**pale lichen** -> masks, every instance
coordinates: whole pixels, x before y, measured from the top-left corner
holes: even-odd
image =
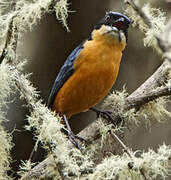
[[[7,121],[6,117],[6,113],[4,111],[4,107],[6,107],[8,102],[7,98],[8,98],[11,93],[12,89],[12,84],[13,86],[12,80],[13,72],[11,72],[10,67],[4,62],[0,64],[0,179],[4,179],[5,180],[10,179],[10,178],[7,173],[10,168],[9,169],[9,165],[11,160],[10,152],[12,147],[12,141],[11,143],[12,138],[11,134],[7,132],[4,128],[2,124],[5,121]]]
[[[157,99],[148,103],[141,107],[139,111],[137,112],[137,116],[144,119],[147,124],[151,124],[150,121],[150,120],[154,120],[158,122],[164,122],[165,119],[166,121],[166,117],[171,117],[171,111],[170,113],[167,109],[167,105],[169,101],[169,98],[167,97],[161,97]]]
[[[55,8],[56,14],[57,19],[61,21],[64,26],[69,32],[69,28],[66,19],[67,21],[68,13],[68,7],[69,3],[68,5],[68,0],[61,0],[57,2],[54,8]]]
[[[100,148],[102,149],[105,144],[108,137],[108,134],[113,131],[115,132],[119,132],[122,133],[124,129],[124,127],[122,126],[117,126],[116,124],[116,127],[113,123],[109,123],[108,121],[108,123],[105,121],[100,117],[99,116],[97,123],[98,128],[99,126],[99,132],[101,135],[101,139]]]
[[[144,45],[148,47],[149,46],[156,47],[158,42],[157,43],[156,37],[160,35],[163,31],[165,27],[166,18],[165,14],[161,9],[153,8],[149,5],[151,4],[145,4],[143,8],[142,9],[142,10],[147,16],[150,20],[151,22],[152,27],[147,29],[146,33],[145,34],[146,37],[144,39]]]
[[[16,173],[20,176],[24,176],[26,172],[30,171],[31,169],[35,164],[30,162],[31,161],[21,161],[20,168],[20,170]]]
[[[21,1],[17,1],[16,6],[16,12],[18,13],[17,18],[18,23],[20,28],[24,29],[27,27],[30,29],[32,29],[34,25],[36,25],[40,20],[46,13],[49,13],[54,10],[56,11],[56,16],[58,20],[62,21],[66,28],[68,28],[66,21],[68,14],[68,4],[67,0],[61,0],[57,1],[53,0],[44,0],[32,1],[34,2],[19,0]]]
[[[68,4],[67,0],[58,0],[60,1],[52,0],[43,0],[31,1],[19,0],[14,3],[9,3],[8,1],[4,0],[2,2],[2,4],[0,1],[0,10],[3,10],[3,13],[0,12],[1,13],[0,20],[0,48],[2,49],[4,45],[4,43],[8,29],[11,19],[14,18],[15,26],[18,28],[20,36],[22,34],[20,33],[30,30],[32,30],[34,26],[38,24],[43,17],[44,17],[46,13],[50,13],[55,10],[57,19],[63,23],[63,25],[68,29],[66,30],[70,29],[68,28],[66,20],[68,16]]]
[[[125,86],[121,92],[117,91],[113,91],[110,95],[108,95],[106,99],[105,99],[102,107],[105,109],[107,109],[111,111],[115,116],[118,116],[122,118],[125,122],[129,122],[134,123],[138,125],[139,123],[139,121],[138,121],[136,112],[134,108],[129,110],[125,110],[126,96],[127,98],[128,94],[126,91]]]
[[[133,22],[133,26],[138,26],[139,29],[143,32],[145,36],[144,41],[144,45],[148,47],[150,46],[155,49],[157,50],[157,52],[161,54],[161,50],[158,46],[158,43],[156,37],[157,37],[162,34],[165,27],[166,18],[165,14],[161,9],[157,8],[152,8],[149,3],[144,3],[146,4],[142,7],[139,7],[144,14],[145,17],[142,17],[135,9],[128,5],[125,11],[128,16],[131,17],[131,18]],[[140,4],[139,3],[139,1],[135,1],[136,5]],[[151,23],[148,23],[149,22]]]
[[[150,124],[151,120],[154,120],[158,122],[163,122],[166,118],[167,117],[171,117],[171,113],[167,108],[167,106],[170,101],[169,97],[161,97],[149,102],[144,105],[140,107],[138,111],[134,108],[128,110],[126,107],[126,98],[128,94],[127,94],[125,89],[122,90],[124,91],[119,92],[117,91],[110,94],[105,100],[103,106],[103,108],[111,111],[114,116],[120,116],[125,123],[130,124],[134,124],[138,125],[140,124],[140,120],[144,120],[143,122],[147,123],[145,124]],[[102,129],[104,129],[103,132],[108,130],[114,126],[107,125],[107,126],[101,123]],[[167,86],[170,82],[170,79],[168,74],[169,81],[168,79]],[[101,122],[100,120],[99,123]],[[101,133],[104,134],[106,133]]]
[[[1,124],[0,126],[0,179],[7,180],[11,179],[8,175],[8,171],[10,170],[10,166],[11,158],[10,153],[12,146],[13,146],[11,142],[12,138],[11,134],[6,132],[2,126]]]
[[[115,115],[119,115],[118,114],[122,116],[124,109],[126,97],[128,96],[128,93],[127,93],[125,88],[122,88],[124,89],[120,92],[118,91],[114,91],[109,95],[108,95],[106,99],[105,99],[102,107],[105,109],[112,109],[112,111]]]
[[[170,167],[171,147],[169,146],[163,145],[158,148],[157,153],[153,150],[149,149],[148,152],[143,152],[137,157],[136,158],[136,153],[131,152],[131,158],[125,153],[121,156],[114,156],[114,155],[108,158],[105,158],[102,163],[96,166],[94,173],[90,174],[88,179],[91,180],[111,180],[116,178],[119,179],[123,180],[125,179],[129,180],[136,179],[143,180],[144,178],[141,172],[142,170],[146,177],[150,177],[150,179],[155,179],[158,177],[162,179],[165,179],[170,173]],[[130,169],[130,165],[131,163],[131,167]]]

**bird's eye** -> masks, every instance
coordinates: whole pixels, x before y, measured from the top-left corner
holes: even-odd
[[[105,19],[106,23],[107,22],[110,20],[110,16],[107,16]]]

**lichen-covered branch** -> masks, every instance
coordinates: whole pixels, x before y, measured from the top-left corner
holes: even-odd
[[[11,159],[10,152],[13,145],[12,142],[12,138],[11,133],[7,132],[4,127],[3,125],[4,121],[7,121],[6,117],[6,113],[4,113],[4,107],[6,107],[8,103],[7,100],[7,99],[12,93],[13,84],[12,82],[12,78],[15,74],[15,72],[11,72],[10,66],[4,62],[3,61],[4,59],[7,55],[7,49],[9,44],[10,44],[12,37],[11,29],[12,31],[13,29],[13,19],[11,19],[8,30],[6,39],[5,46],[0,57],[0,179],[8,180],[11,179],[11,178],[8,173],[10,172],[8,172],[10,169],[10,165]]]
[[[6,37],[5,45],[1,54],[0,59],[0,65],[6,56],[7,54],[7,49],[8,47],[11,43],[12,36],[13,32],[12,32],[14,29],[13,25],[14,26],[13,22],[14,23],[13,19],[16,17],[12,17],[11,19],[11,23],[10,21],[9,25]],[[16,50],[16,45],[14,47]]]
[[[46,173],[50,173],[46,170],[49,168],[50,170],[50,167],[55,168],[55,166],[56,166],[52,156],[51,156],[45,160],[44,159],[44,163],[41,163],[36,166],[34,167],[36,168],[34,168],[21,178],[20,180],[32,180],[33,178],[38,179],[42,176],[46,177]]]
[[[151,47],[156,50],[159,54],[163,54],[163,51],[159,46],[157,37],[161,36],[162,33],[164,33],[166,18],[165,14],[162,10],[155,8],[151,7],[149,3],[147,3],[142,7],[140,7],[138,1],[136,0],[125,0],[125,2],[127,5],[127,7],[125,11],[127,14],[133,21],[133,26],[138,26],[139,29],[143,32],[145,36],[144,41],[144,45],[148,47]]]
[[[9,2],[8,0],[3,0],[3,3],[0,3],[0,15],[1,13],[0,20],[0,33],[1,31],[0,38],[0,48],[6,50],[3,45],[6,41],[6,37],[9,37],[10,34],[9,30],[12,29],[8,27],[13,24],[14,24],[17,29],[18,27],[19,33],[20,37],[22,33],[31,29],[39,22],[41,18],[43,18],[46,13],[50,13],[55,12],[56,14],[57,19],[63,23],[67,30],[69,30],[69,28],[67,25],[66,20],[68,16],[68,1],[66,0],[47,0],[27,1],[17,1],[14,3]],[[14,9],[13,7],[11,11],[2,10],[5,9],[9,9],[9,5],[10,7],[12,3],[16,7]],[[11,23],[13,18],[13,23]],[[6,43],[5,48],[7,45]],[[5,53],[4,51],[3,54]]]
[[[12,77],[14,74],[10,72],[9,66],[7,64],[4,63],[0,64],[0,179],[9,180],[12,178],[9,175],[8,177],[8,172],[10,169],[10,163],[12,159],[11,156],[10,152],[13,145],[12,142],[12,134],[6,131],[4,127],[4,122],[6,122],[7,121],[6,116],[6,112],[5,114],[4,110],[8,103],[7,99],[10,95],[12,90]]]
[[[156,37],[158,41],[159,46],[162,50],[164,53],[164,55],[163,56],[171,61],[171,20],[169,20],[169,21],[165,27],[164,29],[164,33],[161,34],[163,35],[159,35]]]
[[[149,151],[147,152],[142,152],[142,154],[138,157],[136,157],[136,153],[132,152],[133,160],[125,153],[121,156],[112,156],[108,158],[104,159],[104,160],[101,164],[97,165],[93,173],[88,176],[89,178],[87,179],[92,180],[96,180],[96,179],[100,180],[109,179],[113,179],[117,178],[122,180],[123,179],[131,180],[133,179],[140,180],[144,180],[144,178],[140,172],[141,168],[146,175],[148,180],[155,179],[158,177],[162,178],[160,179],[164,179],[167,177],[169,170],[169,166],[171,154],[171,147],[169,146],[164,145],[160,147],[159,147],[156,153],[154,151],[149,149]],[[128,166],[131,162],[132,164],[132,169]]]
[[[79,176],[79,175],[84,167],[89,168],[91,167],[93,163],[90,159],[90,157],[85,154],[83,156],[80,151],[75,148],[74,147],[70,148],[71,146],[69,141],[61,131],[61,128],[63,128],[63,126],[60,121],[61,121],[61,118],[52,112],[46,107],[41,102],[41,100],[38,100],[39,95],[37,94],[36,90],[29,81],[26,77],[28,77],[22,74],[16,69],[14,69],[15,73],[14,80],[19,91],[21,95],[21,98],[24,98],[27,102],[29,109],[30,107],[31,114],[28,118],[29,125],[27,126],[27,130],[36,129],[35,133],[39,142],[43,143],[43,147],[45,148],[52,153],[53,161],[56,166],[56,173],[58,170],[58,164],[62,164],[63,169],[59,169],[65,174],[66,177],[71,173],[75,175],[75,176]],[[82,159],[81,163],[80,159]],[[49,169],[49,166],[45,166],[48,167]],[[78,158],[78,163],[77,161]]]
[[[148,27],[148,28],[152,28],[152,22],[151,21],[144,11],[139,7],[138,6],[135,2],[134,0],[125,0],[125,3],[131,6],[137,13]]]
[[[142,94],[141,96],[135,97],[131,99],[131,98],[130,96],[127,100],[128,105],[129,103],[128,108],[139,108],[145,104],[156,99],[160,97],[167,96],[171,95],[171,86],[169,85],[167,85],[163,87],[160,87],[151,91],[146,93],[147,94]]]
[[[130,156],[125,153],[121,156],[117,155],[116,156],[114,155],[108,158],[105,158],[103,162],[99,164],[94,168],[93,172],[89,172],[88,171],[87,176],[80,176],[80,180],[81,178],[83,180],[87,178],[90,180],[103,180],[107,177],[109,179],[115,179],[113,178],[117,177],[120,179],[125,179],[126,176],[128,180],[132,180],[132,178],[139,180],[150,179],[156,179],[156,177],[160,177],[162,179],[166,178],[168,175],[170,170],[169,168],[171,153],[171,147],[169,146],[163,145],[158,148],[157,152],[154,151],[150,149],[149,148],[148,152],[142,152],[137,156],[135,152],[130,152],[132,157],[131,159]],[[53,163],[52,157],[49,157],[34,168],[20,180],[30,180],[33,178],[38,179],[42,177],[46,177],[46,172],[44,168],[47,166],[54,166]],[[145,174],[145,178],[142,176],[141,169],[144,174]]]
[[[154,100],[159,97],[171,95],[171,91],[169,83],[168,86],[166,83],[168,79],[168,74],[171,70],[171,65],[170,61],[166,59],[163,63],[151,77],[147,80],[135,91],[132,94],[128,96],[126,100],[128,104],[128,105],[127,109],[134,108],[138,108],[149,102]]]

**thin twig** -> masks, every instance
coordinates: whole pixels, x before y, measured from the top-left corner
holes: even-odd
[[[110,133],[114,139],[115,139],[119,142],[122,147],[125,153],[126,151],[127,154],[131,159],[133,162],[133,157],[129,151],[129,149],[122,141],[113,131],[109,131],[112,133]],[[144,179],[144,180],[148,180],[146,177],[144,170],[141,168],[140,171],[141,174]]]
[[[133,158],[129,151],[129,148],[127,147],[126,146],[118,136],[117,136],[112,130],[110,134],[112,135],[113,139],[114,138],[118,141],[124,150],[124,153],[125,151],[132,160]]]

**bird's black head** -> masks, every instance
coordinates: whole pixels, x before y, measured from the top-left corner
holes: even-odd
[[[130,23],[131,23],[130,19],[126,16],[120,13],[116,12],[109,11],[111,12],[107,12],[105,16],[96,24],[94,28],[96,29],[100,29],[102,25],[106,25],[115,27],[119,30],[122,30],[124,33],[127,41],[128,37],[128,28]]]

